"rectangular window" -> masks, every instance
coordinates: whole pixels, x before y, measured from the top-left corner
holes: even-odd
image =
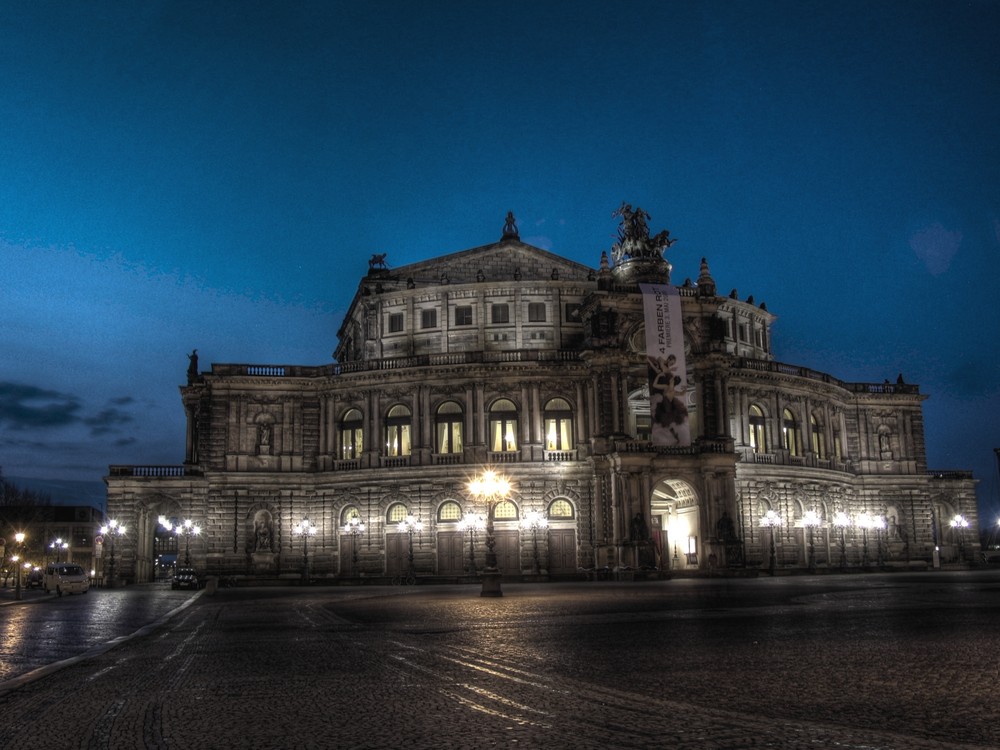
[[[455,326],[468,326],[473,324],[472,307],[470,306],[459,306],[455,308]]]
[[[546,318],[546,308],[545,303],[535,302],[531,303],[528,303],[528,322],[545,322]]]
[[[434,309],[425,309],[421,311],[421,325],[423,329],[434,328],[437,326],[437,311]]]
[[[404,327],[404,318],[403,313],[393,313],[388,316],[388,331],[391,333],[402,332]]]
[[[506,304],[497,304],[495,303],[491,305],[491,322],[494,324],[504,324],[509,323],[509,306]]]
[[[581,323],[580,312],[580,304],[576,303],[567,303],[565,306],[565,320],[569,323]]]

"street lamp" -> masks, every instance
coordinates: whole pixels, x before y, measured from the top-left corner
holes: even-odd
[[[877,566],[882,569],[884,562],[882,540],[882,533],[887,527],[887,523],[885,517],[880,515],[872,516],[871,527],[875,531],[876,545],[876,550]]]
[[[109,520],[108,523],[100,528],[101,535],[110,537],[110,541],[111,545],[110,550],[109,581],[108,586],[113,588],[115,579],[115,544],[116,537],[123,536],[127,530],[125,525],[121,524],[116,520]]]
[[[840,529],[840,565],[841,569],[846,569],[847,564],[846,555],[846,530],[851,524],[849,516],[841,511],[834,513],[833,525]]]
[[[399,522],[397,528],[402,533],[407,533],[408,537],[408,574],[407,578],[409,583],[415,583],[414,569],[413,536],[414,532],[420,532],[423,528],[423,522],[419,520],[412,515],[408,515],[407,517]]]
[[[475,575],[476,571],[475,554],[475,534],[485,528],[485,521],[481,515],[470,513],[466,513],[462,520],[458,524],[458,529],[462,532],[468,529],[470,536],[469,569],[469,575]]]
[[[547,529],[548,521],[543,514],[535,510],[527,512],[521,523],[523,529],[531,531],[532,535],[534,562],[536,575],[540,574],[539,550],[538,546],[537,533],[539,529]]]
[[[352,572],[356,575],[358,563],[357,542],[359,536],[365,532],[366,526],[358,516],[353,516],[348,519],[343,531],[351,536],[352,556]]]
[[[863,547],[862,566],[868,569],[870,562],[868,543],[868,531],[878,529],[878,517],[873,516],[866,511],[858,515],[855,524],[862,529],[863,541]]]
[[[164,516],[160,516],[158,520],[161,525],[169,532],[175,534],[179,539],[182,535],[185,539],[185,556],[184,563],[185,567],[190,567],[190,540],[191,536],[198,536],[201,532],[201,527],[195,524],[195,522],[189,519],[184,520],[181,524],[174,526],[171,521]]]
[[[803,518],[803,524],[808,530],[808,567],[811,572],[815,572],[816,568],[815,550],[814,543],[814,529],[822,524],[822,520],[818,513],[814,510],[809,510],[804,513]]]
[[[961,514],[957,514],[950,520],[950,526],[957,531],[959,561],[961,562],[964,557],[964,530],[968,528],[970,524],[966,518]]]
[[[48,546],[55,551],[56,558],[55,562],[57,563],[61,562],[60,556],[60,552],[68,549],[69,544],[61,538],[56,539]]]
[[[308,544],[308,538],[317,534],[318,528],[305,516],[293,529],[294,534],[303,536],[303,570],[302,577],[304,582],[308,583],[309,579]]]
[[[775,510],[769,509],[761,520],[761,526],[770,530],[769,572],[773,576],[775,572],[776,562],[776,555],[774,531],[775,527],[780,526],[782,522],[780,515]]]
[[[16,570],[15,599],[22,600],[21,579],[21,567],[18,563],[20,559],[20,552],[26,536],[22,531],[15,533],[15,540],[18,554],[12,555],[10,559],[15,565]]]
[[[488,511],[487,515],[486,538],[487,551],[483,573],[481,597],[502,597],[501,574],[498,568],[495,547],[495,530],[494,525],[495,511],[497,504],[505,500],[511,489],[510,482],[504,477],[491,470],[485,470],[482,475],[469,483],[468,488],[471,495],[486,503]]]

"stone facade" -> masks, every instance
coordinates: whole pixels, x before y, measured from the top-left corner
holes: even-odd
[[[338,332],[335,363],[317,366],[216,364],[202,371],[194,358],[181,394],[188,422],[185,464],[173,467],[111,466],[107,479],[109,512],[136,532],[121,554],[120,570],[132,580],[150,580],[159,544],[158,516],[195,519],[205,531],[190,543],[193,563],[210,574],[297,577],[305,568],[313,579],[387,580],[405,573],[459,580],[476,574],[485,556],[484,532],[460,523],[468,515],[486,516],[487,502],[471,493],[468,482],[489,468],[510,479],[511,493],[495,507],[496,551],[503,576],[666,575],[730,570],[924,565],[974,560],[978,542],[974,480],[969,472],[934,472],[926,464],[920,388],[903,382],[849,383],[806,367],[776,362],[770,352],[773,317],[764,304],[719,294],[705,259],[696,280],[677,285],[681,299],[692,445],[668,448],[652,444],[641,282],[671,283],[665,235],[622,238],[594,269],[521,242],[511,215],[499,242],[395,269],[374,255]],[[307,516],[316,534],[296,534],[296,525]],[[410,516],[421,529],[404,531],[398,522]],[[864,518],[881,518],[885,528],[858,525]],[[531,530],[525,522],[539,516],[548,524]],[[957,515],[969,521],[968,529],[950,525]]]

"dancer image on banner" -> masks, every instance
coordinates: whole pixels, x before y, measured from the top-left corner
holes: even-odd
[[[661,445],[690,445],[690,433],[689,412],[683,400],[686,389],[681,376],[677,374],[677,363],[675,355],[671,354],[665,357],[646,357],[649,365],[651,428],[651,443]]]

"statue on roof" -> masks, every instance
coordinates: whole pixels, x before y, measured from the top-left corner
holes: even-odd
[[[373,254],[369,261],[369,270],[378,268],[383,269],[388,269],[386,261],[387,253],[383,253],[379,254]]]
[[[502,240],[519,240],[519,234],[514,215],[512,211],[508,211],[503,229]]]
[[[648,222],[651,217],[649,213],[638,207],[634,207],[624,202],[612,213],[612,217],[619,217],[618,242],[612,247],[612,256],[616,265],[626,260],[635,258],[662,259],[664,250],[672,245],[677,240],[669,238],[669,230],[664,230],[651,237]]]

